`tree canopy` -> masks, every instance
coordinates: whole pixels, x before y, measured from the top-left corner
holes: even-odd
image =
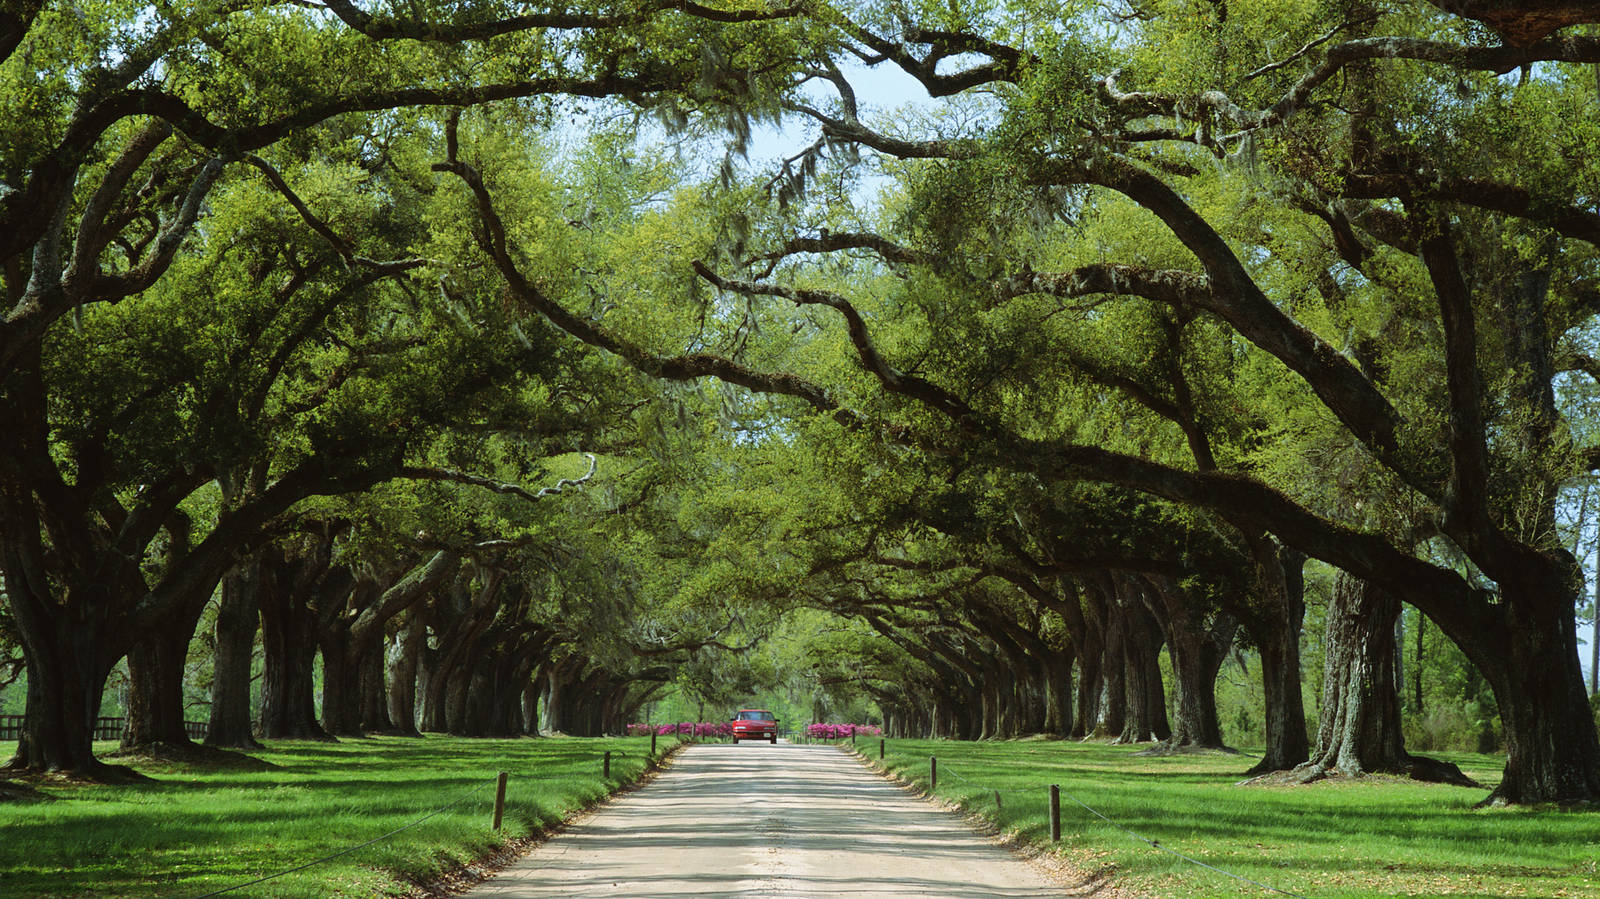
[[[133,688],[126,745],[183,742],[184,665],[199,631],[213,629],[212,743],[425,728],[465,733],[614,730],[676,685],[715,705],[783,684],[844,708],[868,696],[893,728],[974,737],[1041,731],[1220,748],[1214,681],[1232,651],[1259,659],[1267,751],[1258,771],[1392,768],[1450,778],[1401,746],[1394,627],[1442,633],[1497,714],[1508,764],[1494,801],[1600,799],[1600,750],[1577,647],[1590,476],[1600,458],[1593,425],[1595,313],[1600,312],[1599,11],[1587,3],[1284,3],[1271,0],[926,3],[322,4],[263,2],[91,7],[21,2],[0,13],[0,574],[0,639],[27,668],[27,728],[13,767],[112,777],[89,740],[109,676],[125,664]],[[1301,701],[1307,574],[1329,571],[1322,697],[1315,746]],[[256,639],[264,670],[259,698],[249,688]],[[889,71],[917,97],[885,98]],[[1383,683],[1337,675],[1368,664]]]

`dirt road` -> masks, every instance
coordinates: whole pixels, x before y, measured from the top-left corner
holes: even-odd
[[[715,897],[751,896],[950,897],[954,899],[1061,896],[1041,873],[968,829],[956,816],[934,808],[864,770],[858,763],[830,746],[748,744],[691,746],[654,782],[613,802],[467,894],[472,899],[508,899],[514,897]]]

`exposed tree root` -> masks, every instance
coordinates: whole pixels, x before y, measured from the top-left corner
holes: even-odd
[[[186,767],[219,768],[253,771],[277,770],[277,765],[236,751],[192,743],[154,742],[147,744],[123,748],[107,754],[106,758],[182,765]]]
[[[1177,755],[1225,754],[1234,755],[1240,754],[1239,750],[1223,745],[1205,745],[1193,743],[1179,743],[1170,740],[1157,743],[1145,750],[1133,754],[1137,757],[1157,757]]]
[[[0,803],[15,802],[28,802],[53,801],[53,798],[39,792],[30,786],[6,781],[0,781]]]
[[[1312,762],[1300,765],[1293,769],[1260,773],[1242,782],[1238,785],[1261,786],[1306,785],[1332,779],[1360,779],[1373,776],[1402,778],[1422,782],[1479,788],[1483,785],[1464,774],[1457,765],[1419,756],[1410,756],[1398,765],[1381,769],[1348,771],[1333,766]]]
[[[253,737],[247,737],[243,740],[224,742],[212,742],[208,739],[201,744],[209,748],[218,749],[234,750],[247,752],[263,750],[266,746]]]
[[[84,784],[124,785],[154,783],[154,779],[126,766],[109,764],[96,760],[93,765],[82,769],[62,770],[52,770],[22,767],[12,767],[3,772],[13,779],[31,784],[59,784],[63,785]]]

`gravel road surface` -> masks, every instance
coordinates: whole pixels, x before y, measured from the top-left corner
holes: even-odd
[[[935,808],[865,770],[859,763],[829,745],[739,744],[690,746],[653,783],[615,800],[465,895],[471,899],[509,899],[513,897],[836,897],[951,897],[955,899],[1062,896],[1044,874],[969,829],[956,815]]]

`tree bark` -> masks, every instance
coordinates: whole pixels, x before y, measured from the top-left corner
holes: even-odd
[[[560,663],[547,664],[545,670],[545,696],[544,705],[547,729],[552,734],[561,734],[565,712],[564,693],[564,685],[568,660],[564,659]]]
[[[394,734],[397,730],[388,715],[388,699],[385,676],[386,672],[384,645],[381,641],[364,647],[358,657],[359,710],[359,727],[366,733]]]
[[[420,603],[457,570],[461,556],[451,551],[439,551],[411,566],[402,576],[361,577],[353,591],[343,598],[327,597],[337,603],[319,616],[322,626],[319,637],[324,660],[324,725],[335,735],[358,736],[369,731],[390,732],[395,729],[389,718],[384,684],[383,641],[387,623],[396,615]]]
[[[1125,720],[1115,743],[1140,743],[1165,740],[1171,736],[1159,663],[1162,641],[1159,627],[1142,598],[1142,587],[1134,577],[1118,577],[1117,614],[1120,618],[1123,648]]]
[[[19,771],[61,773],[101,780],[113,779],[127,770],[102,762],[93,755],[93,735],[105,682],[114,664],[106,664],[98,657],[102,642],[96,638],[96,628],[104,625],[87,615],[79,616],[79,627],[69,627],[64,633],[55,628],[39,627],[28,636],[27,651],[28,689],[22,738],[8,768]],[[8,577],[7,590],[16,612],[19,590]]]
[[[358,613],[374,603],[383,588],[366,577],[356,578],[353,573],[329,582],[329,588],[319,591],[317,597],[317,642],[323,662],[322,727],[333,737],[360,737],[365,735],[361,720],[362,703],[361,686],[362,662],[360,648],[351,645],[350,623]]]
[[[333,740],[317,720],[313,677],[318,628],[317,614],[311,603],[312,594],[329,574],[333,534],[326,530],[296,551],[274,546],[266,552],[260,593],[264,658],[260,731],[262,738]]]
[[[1508,602],[1489,611],[1499,621],[1485,631],[1483,640],[1461,644],[1493,687],[1502,720],[1507,760],[1501,783],[1484,802],[1488,804],[1547,802],[1584,803],[1600,799],[1600,743],[1584,689],[1578,657],[1571,579],[1553,571],[1530,571],[1525,581],[1501,585]]]
[[[254,640],[259,628],[260,616],[261,563],[259,558],[252,558],[231,570],[221,581],[220,602],[214,629],[215,649],[211,707],[205,744],[209,746],[246,749],[262,748],[253,733],[251,702]]]
[[[1392,593],[1340,571],[1326,618],[1324,684],[1316,750],[1309,761],[1294,772],[1305,783],[1336,773],[1351,776],[1373,773],[1399,774],[1422,780],[1478,786],[1454,765],[1411,755],[1404,748],[1399,697],[1395,685],[1394,626],[1402,607]]]
[[[532,737],[540,736],[539,731],[539,673],[533,673],[533,677],[528,678],[528,683],[522,686],[522,719],[523,733],[527,734]]]
[[[1305,557],[1296,551],[1281,547],[1270,538],[1258,537],[1250,542],[1256,563],[1257,587],[1263,597],[1266,608],[1263,614],[1249,619],[1253,625],[1252,636],[1260,653],[1263,679],[1266,746],[1263,758],[1248,773],[1255,774],[1292,769],[1308,760],[1310,748],[1306,730],[1300,671],[1300,634],[1305,610],[1303,568]]]
[[[1100,619],[1104,622],[1104,647],[1102,659],[1102,690],[1095,700],[1099,712],[1093,736],[1117,738],[1125,731],[1128,716],[1126,682],[1126,652],[1125,619],[1115,607],[1114,587],[1105,597]]]
[[[160,745],[187,746],[193,742],[187,733],[184,721],[183,686],[188,646],[196,622],[179,622],[178,628],[169,632],[149,634],[134,644],[128,656],[129,700],[121,746],[124,751]]]
[[[1073,683],[1072,669],[1074,659],[1070,651],[1050,654],[1044,659],[1046,683],[1044,733],[1064,737],[1070,735],[1074,718],[1072,701]]]
[[[462,677],[470,678],[470,652],[481,632],[491,624],[494,616],[494,606],[505,577],[503,572],[492,567],[480,570],[483,579],[474,592],[473,579],[465,574],[459,575],[451,589],[441,596],[433,617],[433,621],[449,621],[438,640],[439,651],[429,668],[424,695],[424,714],[423,729],[435,732],[452,732],[453,723],[459,723],[467,683]]]
[[[387,653],[388,665],[387,679],[388,689],[389,719],[396,733],[405,736],[420,736],[416,721],[417,687],[421,654],[426,642],[427,628],[421,606],[413,607],[409,619],[397,634]]]
[[[197,630],[199,621],[225,570],[219,570],[214,577],[202,577],[191,580],[164,621],[144,629],[128,655],[129,687],[129,704],[121,747],[125,751],[162,744],[188,748],[193,742],[185,727],[184,678],[189,646]],[[173,513],[163,529],[167,534],[166,567],[169,572],[181,565],[190,551],[191,524],[186,514]]]
[[[1171,738],[1165,742],[1167,748],[1224,749],[1215,698],[1215,683],[1238,628],[1231,616],[1221,611],[1213,612],[1209,625],[1196,620],[1196,611],[1189,607],[1189,598],[1176,583],[1164,578],[1153,578],[1145,595],[1161,609],[1166,626],[1167,644],[1174,674],[1177,724]]]

